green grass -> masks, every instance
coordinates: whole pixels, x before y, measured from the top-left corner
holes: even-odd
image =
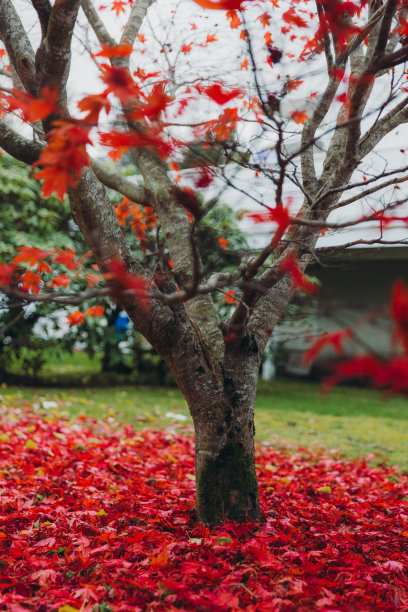
[[[50,362],[45,365],[42,371],[43,374],[52,376],[57,375],[75,374],[82,375],[95,374],[101,371],[101,366],[100,355],[95,355],[94,358],[90,358],[87,354],[83,352],[76,351],[72,354],[64,353],[61,361]]]
[[[399,464],[404,471],[408,471],[408,400],[400,396],[387,397],[380,393],[368,389],[340,387],[335,389],[328,395],[322,395],[319,384],[309,382],[283,379],[279,379],[271,383],[261,383],[258,393],[256,408],[256,439],[270,441],[279,447],[288,445],[334,449],[347,456],[364,456],[368,453],[380,454],[394,464]],[[26,402],[40,405],[44,401],[55,401],[58,405],[57,410],[73,416],[83,413],[99,418],[114,416],[121,420],[133,423],[139,429],[147,427],[159,428],[180,422],[165,416],[166,412],[188,415],[187,405],[178,390],[172,389],[123,387],[86,389],[45,389],[6,387],[0,388],[1,402],[5,407]],[[183,423],[192,423],[189,418]]]

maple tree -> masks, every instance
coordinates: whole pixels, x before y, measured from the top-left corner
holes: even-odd
[[[372,154],[383,139],[408,121],[408,103],[405,62],[408,58],[407,0],[318,1],[302,3],[296,1],[184,0],[197,18],[173,32],[163,25],[164,43],[157,23],[144,31],[156,5],[151,0],[115,1],[97,11],[90,0],[81,0],[81,8],[94,38],[79,37],[100,71],[100,89],[72,103],[68,89],[74,30],[82,26],[78,0],[31,0],[34,17],[41,31],[41,42],[35,54],[29,38],[32,29],[22,22],[12,0],[0,0],[0,37],[4,45],[2,78],[9,81],[1,90],[0,145],[8,154],[33,166],[44,195],[68,196],[73,216],[101,273],[89,275],[90,289],[75,296],[64,289],[70,275],[83,272],[84,259],[69,249],[43,251],[34,245],[24,245],[12,262],[0,265],[0,281],[4,294],[26,301],[44,301],[76,306],[69,323],[78,325],[99,311],[79,308],[88,299],[108,296],[121,302],[134,324],[167,363],[189,405],[195,427],[195,464],[198,516],[204,523],[219,523],[223,518],[259,520],[260,510],[254,455],[254,402],[259,368],[266,343],[296,290],[317,293],[317,287],[304,275],[321,233],[376,222],[381,230],[374,239],[359,238],[342,246],[387,243],[381,229],[407,219],[397,208],[406,201],[403,192],[407,169],[404,148],[382,166],[374,165]],[[254,222],[269,222],[273,227],[268,245],[256,252],[244,251],[237,267],[210,271],[196,242],[197,229],[214,203],[203,204],[196,192],[205,192],[217,177],[234,186],[226,164],[213,167],[204,154],[214,143],[225,150],[225,158],[251,172],[252,180],[245,190],[264,210],[251,216]],[[128,154],[139,171],[144,184],[138,184],[91,157],[91,145],[107,149],[113,162]],[[233,59],[227,44],[224,77],[207,70],[199,60],[223,38],[241,49]],[[203,144],[191,185],[186,185],[178,168],[183,154],[198,141]],[[328,215],[364,199],[372,206],[346,221]],[[270,167],[250,155],[252,142],[273,149],[276,162]],[[110,13],[126,19],[118,40],[104,21],[103,12],[110,8]],[[224,295],[232,313],[221,321],[212,297],[215,293]],[[128,244],[127,223],[141,241],[143,256],[137,257]],[[12,115],[33,128],[34,138],[24,136],[6,119]],[[105,187],[116,190],[125,198],[114,210]],[[218,248],[228,250],[231,239],[219,227]],[[287,194],[288,180],[299,190],[298,206]],[[257,180],[270,180],[269,192],[257,196]],[[369,200],[389,187],[384,202]],[[307,91],[315,71],[319,74],[315,90]],[[240,77],[233,81],[232,59]],[[170,26],[177,10],[169,10]],[[331,342],[340,345],[341,336]]]

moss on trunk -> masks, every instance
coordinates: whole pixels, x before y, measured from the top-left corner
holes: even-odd
[[[224,447],[215,459],[208,459],[197,477],[197,507],[200,520],[207,524],[218,524],[226,519],[235,520],[241,522],[259,520],[260,516],[258,493],[258,486],[254,462],[254,455],[245,452],[242,444],[231,442]]]

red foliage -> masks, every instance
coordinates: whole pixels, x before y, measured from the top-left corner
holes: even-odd
[[[43,150],[38,160],[33,166],[40,166],[41,170],[34,177],[44,179],[42,187],[43,196],[48,198],[54,191],[58,198],[62,200],[69,185],[76,185],[80,177],[83,168],[90,165],[89,157],[86,151],[86,144],[92,144],[88,137],[89,130],[78,122],[65,120],[54,121],[54,128],[50,133],[48,144]]]
[[[404,284],[402,280],[397,280],[393,288],[391,304],[391,313],[396,325],[396,335],[403,345],[405,351],[408,355],[408,289],[404,287]]]
[[[119,300],[123,292],[129,291],[133,293],[138,300],[139,306],[142,311],[147,312],[150,306],[149,290],[150,286],[149,279],[143,276],[129,273],[122,262],[113,259],[109,264],[109,271],[104,275],[106,280],[110,283],[112,296]]]
[[[401,393],[408,394],[408,290],[404,285],[403,281],[397,280],[393,287],[391,303],[391,312],[395,325],[394,335],[401,342],[403,349],[403,355],[398,355],[387,361],[381,359],[373,355],[366,354],[360,355],[349,360],[335,365],[331,376],[326,379],[325,384],[326,388],[330,388],[335,385],[348,380],[358,379],[367,381],[376,388],[388,390],[392,393]]]
[[[294,256],[290,255],[283,260],[281,265],[282,269],[289,273],[296,288],[307,293],[314,294],[318,293],[318,285],[312,282],[303,272],[299,267],[297,262]]]
[[[10,90],[10,94],[7,96],[0,92],[0,99],[3,99],[7,104],[7,111],[11,112],[16,110],[20,110],[24,120],[28,122],[33,122],[41,120],[47,117],[53,112],[57,110],[56,104],[58,96],[58,91],[45,86],[41,91],[41,95],[36,98],[25,92],[18,89],[14,89]]]
[[[1,522],[0,605],[11,612],[69,610],[89,612],[98,604],[115,612],[196,610],[202,612],[245,610],[252,612],[340,611],[391,612],[408,609],[408,574],[408,476],[398,475],[393,467],[371,468],[363,460],[347,461],[302,449],[292,452],[275,450],[266,445],[256,451],[263,521],[261,525],[230,523],[212,530],[197,524],[195,512],[194,454],[192,436],[180,435],[176,430],[135,432],[133,427],[81,418],[72,421],[24,408],[3,413],[0,420]]]
[[[8,264],[0,263],[0,287],[3,286],[8,286],[12,282],[13,278],[16,274],[17,268],[16,266],[12,264]]]
[[[232,10],[241,9],[241,5],[242,5],[244,1],[251,1],[249,0],[221,0],[217,1],[207,0],[192,0],[201,6],[202,8],[220,10],[228,10],[226,11]]]
[[[236,97],[243,94],[242,90],[238,89],[227,90],[223,89],[219,83],[216,83],[210,86],[205,86],[197,85],[196,88],[198,92],[206,95],[218,104],[223,105],[227,103]]]
[[[343,354],[344,352],[343,341],[349,339],[349,340],[353,339],[352,329],[347,328],[332,332],[323,334],[317,338],[315,338],[312,344],[303,356],[304,363],[308,364],[312,363],[324,348],[331,345],[338,354]]]
[[[142,132],[126,132],[112,131],[100,135],[100,141],[102,145],[114,148],[111,155],[115,159],[123,153],[128,151],[129,148],[142,147],[150,148],[156,150],[159,155],[164,158],[171,154],[172,148],[170,144],[162,139],[158,131],[152,129]]]
[[[276,247],[287,229],[291,223],[291,219],[288,208],[281,205],[274,208],[266,207],[268,212],[260,212],[246,213],[246,216],[256,223],[272,222],[277,224],[277,228],[274,236],[271,242],[272,246]]]

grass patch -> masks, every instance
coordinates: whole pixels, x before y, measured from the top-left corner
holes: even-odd
[[[291,445],[312,448],[323,447],[337,450],[344,455],[352,457],[375,453],[408,471],[408,400],[401,396],[387,397],[378,392],[366,389],[342,387],[335,389],[328,395],[321,395],[320,384],[309,382],[284,379],[279,379],[270,383],[260,383],[256,404],[256,441],[269,440],[279,446]],[[98,418],[107,418],[114,415],[122,421],[133,423],[138,430],[148,427],[160,428],[179,422],[174,416],[166,417],[166,413],[188,416],[184,423],[191,423],[186,403],[178,389],[138,387],[126,387],[71,389],[50,389],[5,387],[0,389],[2,408],[26,402],[40,406],[45,402],[55,402],[56,406],[47,408],[75,415],[83,413]]]

